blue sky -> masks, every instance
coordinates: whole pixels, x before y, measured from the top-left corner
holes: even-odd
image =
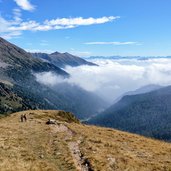
[[[13,43],[29,51],[54,52],[52,51],[69,52],[81,56],[94,56],[98,55],[103,56],[119,55],[124,56],[164,56],[171,55],[171,4],[171,0],[90,0],[52,0],[48,1],[36,0],[0,0],[0,35]]]

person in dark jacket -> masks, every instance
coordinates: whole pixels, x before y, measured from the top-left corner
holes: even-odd
[[[27,117],[25,113],[23,116],[24,121],[26,122],[27,121]]]
[[[23,113],[20,117],[21,122],[23,122],[24,118],[24,117]]]

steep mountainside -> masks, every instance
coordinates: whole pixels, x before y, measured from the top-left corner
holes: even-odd
[[[36,59],[32,57],[32,56],[22,49],[12,44],[1,38],[0,39],[0,78],[2,77],[7,79],[11,81],[12,82],[23,84],[26,82],[29,83],[31,82],[29,81],[34,79],[32,72],[40,72],[51,71],[55,73],[64,77],[66,77],[70,75],[63,70],[49,63],[41,61],[40,59]]]
[[[68,65],[71,66],[75,67],[76,66],[85,65],[89,65],[91,66],[96,65],[96,64],[89,62],[79,57],[72,55],[68,53],[63,53],[55,52],[51,54],[41,53],[32,53],[32,57],[33,55],[34,57],[42,59],[51,63],[55,65],[56,66],[63,68]]]
[[[19,110],[24,109],[24,103],[22,103],[22,99],[17,95],[11,91],[11,86],[9,85],[5,85],[7,84],[0,83],[0,112],[1,114],[6,113],[14,112]]]
[[[72,114],[61,111],[26,111],[24,112],[16,113],[0,119],[0,130],[1,134],[0,141],[0,165],[1,171],[35,171],[81,171],[121,171],[125,170],[136,171],[169,171],[171,168],[171,144],[158,141],[127,133],[111,129],[82,125]],[[26,114],[27,118],[27,122],[20,122],[20,118],[21,114]],[[56,124],[49,125],[45,124],[49,118]]]
[[[56,108],[45,99],[37,93],[33,93],[33,92],[20,86],[15,84],[13,85],[0,82],[0,113],[5,115],[13,112],[20,111],[28,109],[47,109],[52,108],[50,109],[54,109]]]
[[[117,128],[118,129],[147,136],[169,141],[171,140],[171,136],[170,132],[171,128],[171,86],[167,86],[169,87],[162,88],[158,90],[152,91],[153,92],[143,94],[126,96],[122,98],[119,102],[115,104],[102,113],[98,115],[90,120],[89,121],[90,124],[95,124],[107,127]]]
[[[73,86],[65,84],[58,85],[55,90],[45,87],[41,85],[38,86],[34,85],[29,88],[24,87],[16,84],[12,85],[5,84],[0,82],[0,102],[1,100],[0,108],[0,112],[1,114],[5,114],[17,111],[19,111],[27,109],[57,109],[69,111],[74,112],[77,117],[81,119],[85,119],[90,117],[95,114],[103,110],[107,105],[104,101],[94,94],[88,92],[76,86]]]
[[[13,103],[13,101],[7,100],[1,100],[1,113],[8,113],[13,111],[17,111],[27,109],[57,109],[70,111],[75,113],[78,118],[84,119],[98,112],[105,107],[105,103],[99,97],[76,86],[69,85],[57,86],[55,90],[50,87],[40,84],[36,79],[34,74],[39,73],[51,71],[51,72],[64,78],[69,77],[68,73],[56,66],[52,64],[33,57],[25,51],[1,38],[0,39],[0,82],[3,86],[7,87],[11,94],[15,94],[16,98],[22,99],[22,104],[19,100],[17,103]],[[0,93],[0,99],[2,96]]]

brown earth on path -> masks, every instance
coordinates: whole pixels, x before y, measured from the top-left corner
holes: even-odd
[[[131,171],[167,171],[171,170],[171,144],[160,141],[154,140],[133,134],[119,131],[112,129],[84,125],[79,122],[71,113],[62,111],[43,111],[39,110],[37,111],[26,111],[12,114],[6,117],[2,117],[0,120],[0,170],[3,171],[78,171]],[[27,118],[27,122],[20,122],[20,118],[21,114],[26,114]],[[56,124],[52,125],[47,125],[46,123],[48,119],[52,119],[56,121]]]

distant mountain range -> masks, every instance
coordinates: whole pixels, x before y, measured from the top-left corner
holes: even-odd
[[[146,136],[164,140],[171,141],[171,136],[170,132],[171,128],[171,86],[167,86],[169,87],[164,87],[153,91],[141,94],[129,95],[124,96],[120,101],[113,105],[102,113],[89,120],[89,124],[93,124],[108,127],[110,127],[139,134]]]
[[[171,56],[92,56],[84,58],[87,60],[105,59],[108,60],[106,59],[113,60],[126,59],[130,59],[145,60],[152,59],[167,58],[171,58]]]
[[[55,89],[44,85],[39,83],[36,79],[34,73],[51,72],[63,78],[67,78],[71,75],[56,65],[49,62],[44,61],[38,58],[34,58],[31,54],[1,38],[0,39],[0,99],[1,103],[0,108],[0,113],[10,113],[16,111],[28,109],[57,109],[69,111],[74,113],[78,118],[83,119],[91,116],[105,108],[106,104],[101,98],[94,94],[84,90],[77,86],[66,84],[56,85]],[[67,56],[65,56],[65,62],[63,66],[70,63],[71,58],[69,56],[67,62]],[[82,60],[78,58],[74,58],[82,61]]]
[[[86,65],[94,66],[97,65],[91,62],[89,62],[81,58],[68,53],[66,53],[68,52],[64,53],[55,52],[50,54],[42,53],[31,53],[32,56],[37,58],[42,59],[52,64],[53,64],[58,67],[63,68],[66,66],[70,66],[77,67],[75,66]]]

